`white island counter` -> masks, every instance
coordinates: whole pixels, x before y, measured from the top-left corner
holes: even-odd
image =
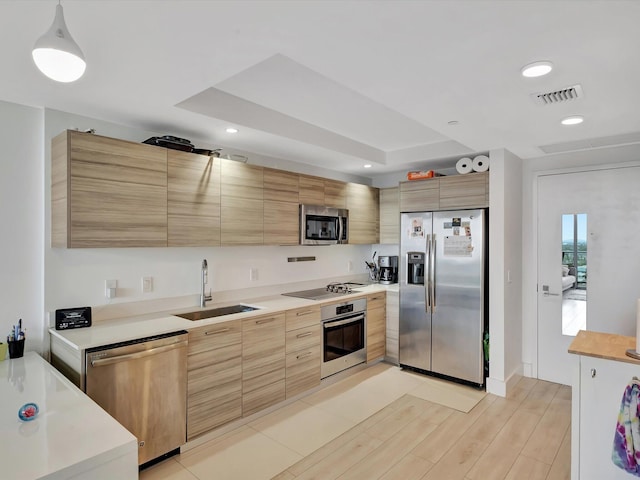
[[[0,457],[2,461],[0,477],[13,480],[26,479],[117,479],[121,480],[138,479],[137,439],[35,352],[27,352],[23,358],[0,361],[0,436],[1,440]],[[40,410],[36,419],[25,423],[18,418],[19,408],[27,402],[36,402]]]

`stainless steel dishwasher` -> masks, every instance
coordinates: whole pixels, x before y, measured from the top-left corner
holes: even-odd
[[[86,374],[85,393],[134,435],[139,442],[138,459],[139,465],[166,454],[171,453],[186,441],[187,336],[186,330],[167,334],[93,348],[86,351]]]

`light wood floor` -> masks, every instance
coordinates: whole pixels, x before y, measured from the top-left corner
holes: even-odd
[[[277,480],[332,480],[336,479],[381,480],[551,480],[570,479],[570,439],[571,391],[570,387],[523,377],[507,399],[488,394],[467,414],[406,394],[335,439],[291,466],[273,478]]]

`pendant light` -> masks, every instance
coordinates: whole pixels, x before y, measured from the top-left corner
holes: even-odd
[[[40,71],[45,75],[55,81],[68,83],[79,79],[84,73],[86,66],[84,56],[80,48],[71,36],[65,23],[63,13],[63,9],[59,2],[57,6],[54,20],[48,31],[36,41],[32,53],[33,60]]]

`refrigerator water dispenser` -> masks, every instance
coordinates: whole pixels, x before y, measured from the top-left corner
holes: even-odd
[[[410,284],[424,285],[425,259],[425,253],[421,252],[408,252],[407,257],[407,275],[408,273],[407,283]]]

